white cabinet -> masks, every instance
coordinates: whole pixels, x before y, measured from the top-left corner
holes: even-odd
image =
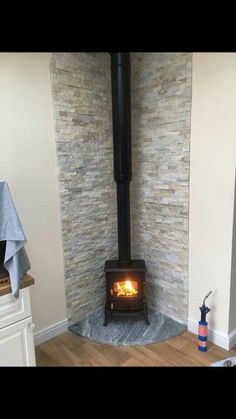
[[[0,366],[36,366],[35,358],[35,354],[33,332],[34,325],[32,320],[30,300],[30,293],[29,288],[20,289],[20,294],[17,300],[11,293],[6,295],[0,296]]]

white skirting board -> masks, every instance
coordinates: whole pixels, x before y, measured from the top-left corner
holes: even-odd
[[[208,333],[208,337],[209,341],[213,343],[218,346],[219,346],[227,350],[230,350],[235,344],[236,346],[236,329],[232,332],[230,334],[226,334],[216,329],[211,330],[209,327]],[[192,319],[188,319],[188,330],[193,333],[197,335],[198,333],[198,322]]]
[[[34,334],[34,338],[35,346],[36,346],[50,339],[67,331],[68,329],[68,319],[66,319],[62,321],[52,325],[46,328],[40,330]]]

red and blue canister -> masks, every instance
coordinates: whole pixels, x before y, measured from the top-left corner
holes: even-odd
[[[204,352],[207,351],[208,328],[208,323],[206,320],[206,316],[207,314],[210,310],[210,308],[205,305],[205,301],[209,296],[212,292],[213,291],[209,291],[209,292],[205,297],[203,300],[203,303],[201,307],[199,307],[201,312],[201,320],[199,321],[198,328],[198,348],[199,350]]]

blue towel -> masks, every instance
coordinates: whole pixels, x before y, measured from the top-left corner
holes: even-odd
[[[13,295],[17,298],[19,295],[19,289],[23,275],[31,268],[30,263],[24,247],[27,241],[19,218],[11,196],[7,182],[3,181],[0,181],[0,241],[6,241],[6,247],[4,261],[4,268],[8,271]]]

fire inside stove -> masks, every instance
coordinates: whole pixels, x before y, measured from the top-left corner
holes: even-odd
[[[137,281],[133,281],[129,279],[122,281],[114,282],[114,296],[121,297],[133,297],[138,296],[138,285]]]

